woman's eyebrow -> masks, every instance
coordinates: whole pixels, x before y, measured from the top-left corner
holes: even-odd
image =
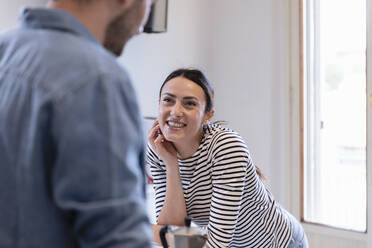
[[[176,95],[169,93],[163,93],[162,96],[166,95],[171,97],[176,98]]]
[[[182,98],[185,100],[195,100],[197,101],[200,100],[196,97],[191,96],[187,96]]]
[[[197,97],[191,96],[186,96],[181,99],[188,100],[194,100],[198,101],[199,99]],[[166,93],[168,92],[164,93],[163,92],[162,96],[166,95],[167,96],[175,98],[177,98],[177,96],[171,93]]]

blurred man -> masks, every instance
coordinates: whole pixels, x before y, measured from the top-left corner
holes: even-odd
[[[48,3],[46,8],[24,9],[20,15],[20,27],[0,36],[0,247],[45,247],[49,248],[86,247],[135,247],[142,248],[150,246],[150,231],[146,214],[143,159],[144,145],[140,116],[135,93],[126,72],[116,63],[115,56],[120,55],[125,44],[133,36],[139,33],[148,15],[150,0],[56,0]]]

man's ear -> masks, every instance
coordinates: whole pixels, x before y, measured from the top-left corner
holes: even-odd
[[[215,112],[213,108],[212,110],[211,110],[207,113],[205,118],[203,122],[204,125],[207,125],[210,120],[211,120],[214,115],[214,111]]]

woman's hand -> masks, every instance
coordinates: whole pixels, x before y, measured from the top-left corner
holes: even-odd
[[[149,131],[148,140],[152,148],[156,153],[163,161],[166,165],[177,163],[177,152],[172,142],[167,141],[161,132],[158,120],[155,120],[153,124]]]

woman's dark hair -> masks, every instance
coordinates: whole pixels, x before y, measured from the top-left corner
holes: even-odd
[[[196,69],[190,69],[182,68],[176,70],[169,74],[163,83],[160,89],[159,94],[159,98],[160,98],[163,87],[167,82],[174,78],[178,77],[182,77],[187,79],[195,83],[201,87],[205,95],[206,99],[206,107],[205,112],[208,112],[213,109],[214,90],[206,77],[200,70]]]

